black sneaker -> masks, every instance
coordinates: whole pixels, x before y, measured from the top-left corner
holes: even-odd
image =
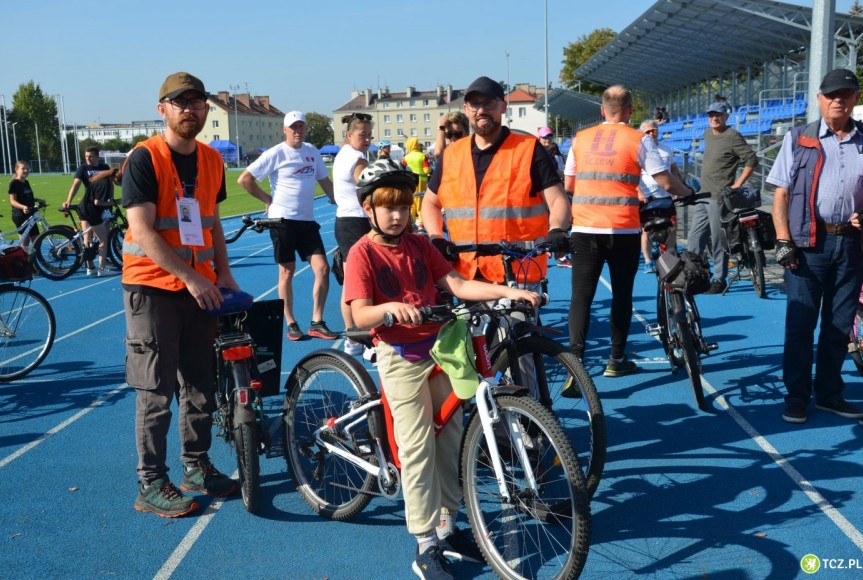
[[[328,329],[324,321],[313,322],[311,322],[307,335],[314,337],[329,340],[334,340],[339,337],[337,334]]]
[[[207,460],[201,460],[195,465],[188,465],[184,467],[184,472],[181,485],[181,489],[188,492],[196,492],[217,497],[223,497],[228,496],[236,492],[238,488],[238,483],[220,472]]]
[[[726,281],[717,279],[712,281],[709,289],[703,293],[707,294],[721,294],[726,290],[728,285]]]
[[[435,546],[427,549],[422,553],[418,553],[414,562],[412,565],[412,569],[417,576],[422,579],[428,579],[445,580],[453,578],[452,574],[449,569],[449,563],[443,555],[439,547]]]
[[[456,528],[456,531],[445,538],[439,541],[441,551],[445,557],[457,560],[478,563],[484,563],[484,558],[472,534],[469,530],[460,529]]]
[[[829,403],[816,403],[816,408],[825,411],[831,412],[841,417],[851,419],[863,419],[863,410],[849,403],[843,399],[839,399]]]
[[[304,335],[299,326],[296,322],[288,324],[287,338],[292,341],[297,341],[303,339]]]
[[[802,403],[786,403],[785,408],[782,415],[782,419],[787,422],[798,424],[805,423],[807,419],[807,406]]]
[[[622,361],[617,361],[612,358],[610,358],[603,374],[607,377],[618,377],[632,374],[638,370],[637,364],[624,357]]]
[[[147,485],[139,484],[139,494],[134,504],[134,509],[141,512],[154,513],[162,517],[173,518],[184,516],[198,509],[199,505],[194,499],[183,495],[170,481],[166,476],[155,480]]]

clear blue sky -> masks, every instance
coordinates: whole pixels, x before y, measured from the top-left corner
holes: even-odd
[[[239,1],[109,0],[80,4],[66,0],[40,0],[7,7],[0,63],[0,90],[9,105],[19,85],[33,79],[45,93],[64,96],[67,123],[122,122],[159,118],[155,108],[159,86],[167,74],[184,69],[202,78],[209,91],[228,90],[230,85],[241,85],[241,92],[270,96],[273,104],[284,111],[297,109],[327,114],[350,99],[351,90],[388,86],[392,92],[403,91],[408,86],[429,90],[440,84],[463,88],[481,74],[506,81],[508,53],[510,83],[544,84],[544,0],[497,0],[482,6],[459,0],[415,0],[364,2],[279,0]],[[607,27],[619,32],[655,3],[651,0],[548,0],[548,79],[557,87],[563,46],[596,28]],[[837,0],[837,11],[846,13],[853,0]],[[792,1],[797,4],[812,5],[807,0]]]

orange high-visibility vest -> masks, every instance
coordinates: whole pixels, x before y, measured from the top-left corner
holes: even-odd
[[[197,156],[198,176],[194,195],[199,205],[204,246],[185,246],[181,243],[177,210],[177,197],[183,195],[170,150],[162,135],[149,138],[138,145],[146,148],[150,153],[155,171],[158,190],[154,228],[175,252],[197,271],[211,281],[217,280],[212,262],[214,255],[212,240],[212,229],[215,219],[216,199],[222,183],[224,172],[222,159],[218,152],[203,143],[197,143]],[[186,284],[155,263],[136,242],[134,229],[131,224],[125,235],[123,245],[123,269],[122,280],[123,284],[149,286],[171,291],[183,290]]]
[[[458,244],[541,241],[547,235],[549,228],[549,215],[542,196],[537,192],[533,192],[530,171],[536,141],[535,137],[509,134],[494,155],[478,192],[472,154],[472,138],[458,140],[444,151],[444,170],[437,194],[445,215],[451,241]],[[504,282],[504,267],[500,256],[478,257],[473,253],[462,253],[454,268],[467,279],[474,279],[478,270],[486,280],[496,282]],[[536,282],[547,274],[547,258],[543,254],[530,262],[515,262],[513,269],[520,282]]]
[[[574,194],[572,202],[572,232],[611,234],[620,233],[638,233],[640,227],[638,189],[641,169],[638,163],[638,153],[643,134],[627,125],[616,123],[606,123],[577,132],[574,155],[576,169]]]

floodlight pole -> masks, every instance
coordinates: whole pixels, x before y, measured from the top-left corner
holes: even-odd
[[[548,72],[548,0],[545,0],[545,86],[544,90],[545,100],[545,126],[549,127],[549,116],[548,93],[549,89]]]
[[[510,54],[508,50],[505,50],[506,66],[506,75],[507,91],[511,93],[512,89],[510,83],[510,75],[509,60]],[[511,126],[512,122],[512,116],[511,118],[509,103],[506,103],[506,109],[505,109],[507,120],[507,126]]]
[[[6,106],[5,95],[0,95],[2,99],[2,116],[0,126],[0,143],[3,143],[4,147],[4,155],[3,157],[4,167],[9,174],[13,174],[13,168],[11,158],[11,152],[9,148],[8,137],[8,130],[6,127],[6,123],[8,119],[8,111]]]
[[[11,125],[13,132],[13,141],[15,153],[15,155],[16,163],[19,159],[19,158],[17,146],[17,133],[15,128],[18,123],[19,122],[12,122]]]
[[[821,80],[826,73],[833,68],[833,59],[835,51],[835,0],[814,0],[812,11],[809,59],[807,122],[814,122],[820,118],[820,112],[817,100]]]
[[[38,168],[38,173],[42,173],[41,160],[41,153],[39,141],[38,123],[34,122],[36,141],[37,148]]]
[[[241,86],[238,85],[230,85],[230,89],[234,91],[235,123],[236,143],[237,151],[236,149],[237,158],[236,162],[238,168],[239,166],[240,138],[238,124],[238,109],[237,92]]]

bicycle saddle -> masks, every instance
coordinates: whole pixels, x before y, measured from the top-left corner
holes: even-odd
[[[207,312],[210,314],[219,316],[244,312],[250,309],[254,300],[252,296],[244,291],[224,288],[219,288],[224,299],[219,308],[215,310],[208,309]]]

